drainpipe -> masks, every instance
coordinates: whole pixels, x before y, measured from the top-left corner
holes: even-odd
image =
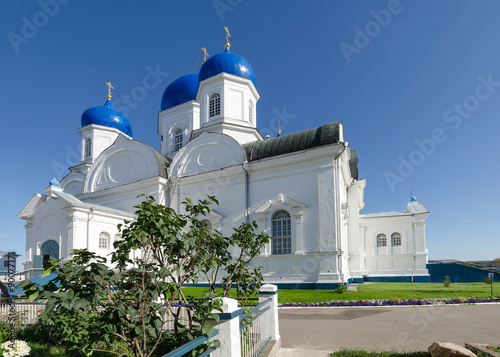
[[[87,234],[86,241],[87,249],[90,250],[89,247],[89,237],[90,221],[93,217],[94,219],[94,208],[92,207],[90,208],[90,212],[91,216],[87,219]]]
[[[247,164],[243,162],[242,167],[245,173],[245,223],[248,224],[249,222],[249,212],[248,214],[249,208],[249,174],[245,166]]]

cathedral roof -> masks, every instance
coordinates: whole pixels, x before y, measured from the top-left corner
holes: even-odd
[[[178,78],[168,85],[163,94],[161,105],[161,111],[171,108],[189,101],[196,100],[198,89],[198,74],[189,74]]]
[[[121,131],[132,138],[133,133],[131,125],[127,118],[122,114],[116,110],[110,100],[109,98],[102,106],[98,106],[90,108],[84,111],[81,118],[81,123],[82,127],[93,124],[115,128]]]
[[[215,76],[222,72],[250,79],[256,87],[256,79],[254,71],[249,62],[240,56],[232,53],[226,48],[225,52],[217,54],[207,60],[201,67],[198,78],[198,82],[202,82],[204,80]]]
[[[61,191],[57,191],[59,192],[55,192],[56,195],[65,201],[71,206],[68,207],[76,207],[86,209],[92,209],[95,211],[112,214],[120,216],[128,217],[132,218],[136,216],[133,213],[101,205],[96,204],[91,202],[87,203],[80,200],[74,196],[68,193]]]
[[[340,142],[340,121],[325,124],[320,127],[278,137],[262,141],[255,141],[243,145],[248,161],[254,161],[266,158],[289,153],[313,148]]]

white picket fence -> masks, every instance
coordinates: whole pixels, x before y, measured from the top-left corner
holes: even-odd
[[[15,311],[16,316],[19,316],[20,320],[22,324],[29,324],[36,323],[39,312],[45,310],[46,303],[29,303],[17,302],[13,304],[14,309],[10,309],[13,307],[9,304],[0,304],[0,315],[3,321],[8,321],[10,310]]]

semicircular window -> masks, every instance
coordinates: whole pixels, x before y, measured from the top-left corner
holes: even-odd
[[[52,240],[47,240],[41,247],[41,255],[47,255],[56,259],[59,259],[59,245],[56,241]]]

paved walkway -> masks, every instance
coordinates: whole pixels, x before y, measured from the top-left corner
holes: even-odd
[[[281,348],[279,355],[279,357],[329,357],[331,353],[332,352],[323,351],[311,350],[299,349]]]
[[[280,332],[282,340],[282,352],[279,357],[309,356],[311,357],[328,356],[328,352],[333,352],[342,348],[373,350],[424,351],[434,342],[452,342],[463,346],[466,342],[489,343],[498,343],[500,338],[498,330],[498,318],[500,314],[500,304],[480,304],[476,305],[440,306],[327,308],[284,308],[279,310]]]

